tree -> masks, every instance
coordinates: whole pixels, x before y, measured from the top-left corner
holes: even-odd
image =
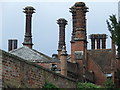
[[[109,21],[108,20],[106,21],[107,22],[108,29],[110,32],[111,33],[111,39],[114,41],[118,48],[117,48],[118,53],[120,55],[120,21],[117,21],[117,19],[115,15],[112,15],[109,17]],[[110,21],[110,22],[109,22]]]

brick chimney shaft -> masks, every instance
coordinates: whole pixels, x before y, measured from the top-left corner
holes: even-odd
[[[62,47],[66,45],[65,42],[65,27],[67,24],[67,20],[63,19],[65,18],[61,18],[57,20],[57,24],[59,25],[59,37],[58,50],[58,59],[60,56],[60,54],[62,50]]]
[[[26,26],[25,31],[26,29],[25,33],[25,37],[24,40],[23,45],[28,47],[31,48],[32,48],[33,45],[32,40],[32,35],[31,30],[32,24],[31,26],[32,20],[32,14],[36,12],[33,11],[36,9],[32,8],[34,7],[28,6],[26,7],[25,7],[23,12],[26,14]]]
[[[60,67],[61,65],[61,74],[65,76],[67,76],[67,57],[68,55],[66,50],[66,46],[63,46],[62,49],[60,56],[60,60],[61,64]]]
[[[84,2],[77,2],[70,8],[70,12],[72,13],[72,17],[73,21],[72,19],[73,27],[72,33],[71,44],[71,62],[76,62],[76,57],[75,59],[76,56],[75,51],[83,51],[84,53],[83,52],[84,55],[83,56],[87,57],[85,56],[86,52],[87,45],[85,44],[87,44],[86,29],[86,12],[88,12],[87,8]]]

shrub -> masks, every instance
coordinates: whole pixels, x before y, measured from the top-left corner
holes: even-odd
[[[77,85],[77,88],[102,88],[100,86],[90,83],[80,83],[80,81]]]
[[[44,86],[42,87],[45,88],[58,88],[56,86],[50,83],[46,82]]]
[[[105,88],[114,88],[115,86],[114,81],[113,83],[112,79],[107,79],[105,83]]]

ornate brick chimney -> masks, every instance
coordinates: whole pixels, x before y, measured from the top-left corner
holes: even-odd
[[[60,56],[60,54],[62,50],[62,47],[66,45],[65,42],[65,27],[67,24],[67,20],[63,19],[65,18],[61,18],[57,20],[57,24],[59,25],[59,37],[58,50],[57,49],[58,53],[58,59]]]
[[[88,12],[87,8],[84,2],[78,2],[74,4],[75,5],[70,8],[70,12],[72,13],[73,24],[73,28],[71,42],[71,62],[74,63],[78,63],[79,67],[79,70],[78,75],[81,77],[83,77],[85,73],[83,72],[85,72],[85,68],[83,67],[86,67],[86,57],[87,59],[86,55],[87,47],[87,43],[86,28],[86,12]],[[83,78],[79,78],[79,80],[83,81]]]
[[[66,50],[66,46],[63,46],[60,57],[61,67],[61,74],[65,76],[67,76],[67,57],[68,55]]]
[[[34,7],[29,6],[25,7],[23,12],[26,14],[26,26],[25,30],[26,28],[25,36],[24,40],[23,45],[28,47],[31,48],[32,48],[33,45],[32,40],[32,35],[31,30],[32,24],[31,26],[32,20],[32,14],[36,12],[33,11],[36,9],[32,8]]]
[[[78,3],[74,3],[76,4],[70,8],[70,12],[72,13],[73,24],[73,28],[71,42],[71,62],[77,62],[75,61],[79,59],[79,60],[83,59],[78,56],[81,55],[80,52],[83,54],[85,54],[82,56],[85,56],[86,49],[85,51],[86,47],[87,49],[87,42],[86,38],[87,40],[86,35],[86,13],[88,8],[84,5],[86,4],[82,2],[76,2]]]
[[[12,39],[8,40],[8,51],[10,51],[14,49],[17,49],[17,40],[15,39]]]

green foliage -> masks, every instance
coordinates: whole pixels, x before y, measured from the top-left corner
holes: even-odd
[[[120,22],[118,22],[115,15],[112,15],[109,17],[109,21],[108,20],[106,21],[107,22],[108,29],[110,31],[111,34],[111,37],[112,39],[118,47],[117,51],[120,52]],[[110,22],[109,22],[110,21]]]
[[[90,88],[101,88],[101,87],[91,83],[80,83],[80,81],[77,85],[78,90],[79,88],[83,89],[87,88],[85,89]]]
[[[46,84],[42,87],[45,88],[58,88],[56,86],[50,83],[44,83]]]
[[[115,85],[113,81],[111,80],[113,79],[107,79],[105,83],[105,88],[115,88]]]

